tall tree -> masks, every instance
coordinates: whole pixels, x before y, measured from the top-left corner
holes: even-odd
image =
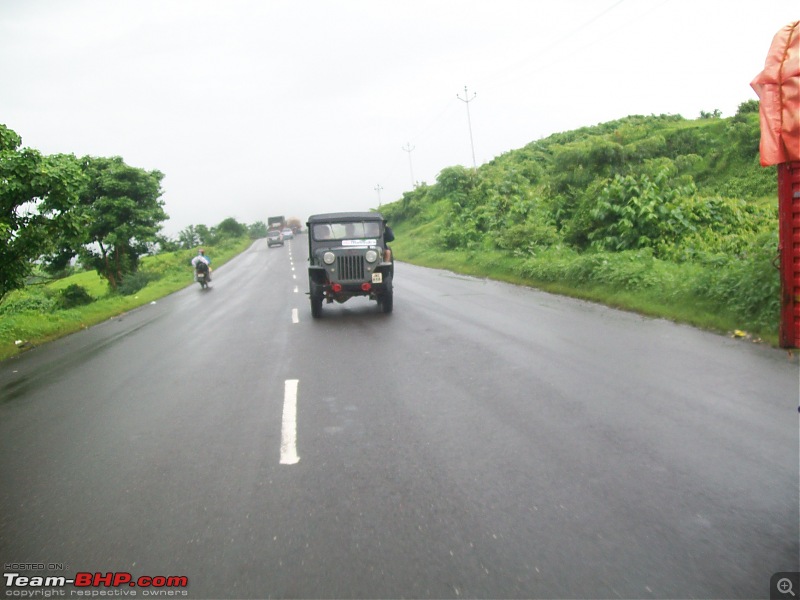
[[[89,217],[90,223],[79,252],[82,263],[93,267],[108,280],[111,287],[115,289],[127,274],[137,271],[140,256],[147,253],[147,242],[155,241],[161,222],[168,218],[163,209],[161,182],[164,174],[156,170],[148,171],[126,165],[120,157],[105,158],[83,157],[82,162],[88,181],[80,196],[80,210]]]
[[[64,235],[75,235],[80,229],[81,221],[74,209],[83,177],[77,160],[71,155],[42,156],[37,150],[21,147],[21,137],[5,125],[0,124],[0,301],[8,292],[22,287],[36,260],[54,249],[54,241]]]
[[[229,217],[220,222],[215,229],[216,238],[234,238],[243,236],[247,234],[247,226],[236,221],[236,219]]]
[[[214,238],[214,234],[211,229],[207,226],[203,224],[199,224],[194,226],[194,230],[197,235],[199,239],[199,244],[212,244],[215,242]]]
[[[197,246],[203,243],[202,238],[194,225],[189,225],[189,226],[180,231],[178,235],[178,242],[180,247],[189,249]]]
[[[248,234],[251,239],[256,239],[266,237],[267,233],[267,226],[265,222],[261,221],[256,221],[258,222],[253,223],[248,226]]]

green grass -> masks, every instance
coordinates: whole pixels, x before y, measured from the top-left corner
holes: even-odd
[[[434,237],[435,227],[428,223],[414,228],[402,223],[395,226],[396,240],[391,244],[396,259],[421,266],[443,269],[471,276],[493,279],[594,302],[656,318],[662,318],[722,334],[744,329],[750,338],[777,346],[778,334],[775,329],[749,323],[724,304],[711,300],[700,293],[711,268],[691,263],[673,263],[635,255],[629,257],[607,256],[613,263],[604,282],[602,269],[586,267],[594,278],[586,280],[579,267],[580,256],[566,249],[543,249],[541,256],[524,259],[496,250],[444,250],[437,248]],[[537,277],[529,274],[538,270],[547,276]]]
[[[154,278],[144,287],[130,296],[110,292],[106,280],[93,271],[82,272],[50,283],[32,285],[9,294],[0,305],[0,361],[17,355],[25,349],[42,344],[89,327],[161,298],[193,284],[192,272],[189,262],[195,251],[185,250],[143,258],[140,271]],[[73,284],[82,286],[96,300],[89,304],[71,309],[55,309],[52,304],[59,291]],[[213,258],[213,267],[218,267],[245,250],[252,244],[252,239],[240,238],[215,247],[207,245],[207,254]],[[24,344],[22,350],[16,343],[18,339]]]

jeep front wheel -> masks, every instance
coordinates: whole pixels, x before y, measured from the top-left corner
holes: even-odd
[[[382,295],[380,301],[381,308],[383,313],[388,314],[392,312],[393,308],[393,296],[392,277],[389,273],[384,276],[384,283],[387,290]]]
[[[320,318],[322,315],[322,308],[324,296],[321,287],[310,281],[310,297],[311,313],[313,318]]]

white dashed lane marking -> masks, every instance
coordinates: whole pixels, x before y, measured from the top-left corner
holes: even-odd
[[[299,380],[295,379],[285,380],[284,400],[282,422],[281,446],[280,451],[280,464],[291,465],[298,463],[300,459],[297,452],[297,393]]]

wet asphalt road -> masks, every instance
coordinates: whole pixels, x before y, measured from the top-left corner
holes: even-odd
[[[0,364],[0,555],[6,572],[71,576],[78,572],[123,572],[134,576],[186,576],[190,586],[168,590],[190,598],[328,597],[333,598],[767,598],[773,572],[798,569],[798,363],[785,352],[538,291],[400,264],[396,265],[394,314],[384,315],[363,298],[324,307],[323,319],[312,321],[307,296],[305,236],[270,250],[263,240],[216,272],[212,290],[202,292],[195,286],[123,316]],[[100,590],[139,596],[155,590],[123,586]],[[24,568],[24,563],[54,563],[53,569]],[[288,444],[298,460],[283,464]],[[21,591],[3,580],[6,596]]]

